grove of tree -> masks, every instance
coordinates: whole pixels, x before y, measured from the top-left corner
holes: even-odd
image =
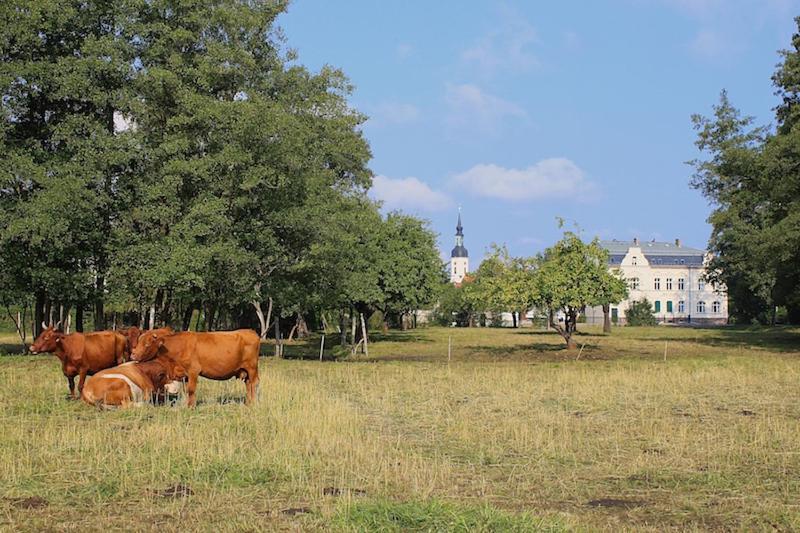
[[[84,313],[89,312],[95,329],[110,327],[108,321],[205,329],[256,326],[264,337],[275,317],[286,330],[305,332],[308,319],[320,325],[329,311],[340,317],[340,331],[358,313],[381,311],[387,319],[405,324],[408,313],[434,301],[443,269],[432,232],[425,222],[402,214],[383,215],[367,195],[372,180],[370,148],[360,128],[367,118],[347,103],[352,88],[342,72],[329,66],[310,73],[287,46],[275,20],[286,8],[285,1],[209,0],[188,2],[181,0],[9,0],[0,4],[0,110],[0,301],[9,315],[27,324],[74,316],[76,330],[84,328]]]

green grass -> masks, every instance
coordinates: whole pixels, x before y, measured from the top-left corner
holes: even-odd
[[[584,352],[562,350],[558,335],[534,330],[429,328],[374,337],[369,354],[338,362],[316,362],[319,338],[287,346],[286,355],[309,360],[263,358],[260,400],[252,409],[240,404],[245,392],[241,382],[199,382],[197,410],[160,406],[102,413],[66,399],[66,381],[54,356],[0,356],[0,530],[343,530],[354,531],[651,530],[800,530],[800,367],[800,331],[790,328],[692,329],[664,328],[616,328],[610,337],[588,328],[577,339]],[[0,338],[6,352],[20,353],[11,335]],[[452,361],[447,360],[448,339],[452,340]]]

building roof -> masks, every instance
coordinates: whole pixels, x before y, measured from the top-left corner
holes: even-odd
[[[466,248],[462,245],[457,245],[452,249],[451,254],[451,258],[468,258],[468,252]]]
[[[612,240],[599,242],[609,253],[609,264],[620,264],[630,247],[639,247],[650,265],[679,265],[702,266],[705,254],[704,250],[681,245],[680,241],[670,242],[647,241],[643,242],[637,240],[627,241]]]

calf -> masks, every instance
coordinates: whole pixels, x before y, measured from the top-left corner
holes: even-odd
[[[137,406],[150,402],[162,394],[166,397],[167,389],[171,389],[175,380],[182,378],[184,374],[183,369],[167,358],[159,357],[152,360],[140,363],[130,362],[101,371],[90,378],[81,395],[81,399],[87,404],[102,408],[107,408]]]
[[[67,379],[71,398],[76,399],[74,378],[79,375],[78,392],[82,391],[87,376],[121,363],[125,361],[126,338],[117,332],[105,331],[89,333],[74,333],[67,335],[58,329],[59,323],[54,327],[48,327],[43,323],[44,329],[29,348],[30,352],[34,354],[46,352],[54,353],[62,363],[62,371]]]

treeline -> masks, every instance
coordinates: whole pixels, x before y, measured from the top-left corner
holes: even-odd
[[[560,240],[541,254],[531,257],[512,257],[505,247],[494,245],[475,273],[468,274],[460,285],[449,285],[443,289],[435,319],[442,323],[454,323],[464,326],[473,326],[488,316],[497,324],[503,312],[511,312],[514,327],[518,326],[529,311],[534,310],[544,317],[548,326],[553,328],[562,336],[568,348],[575,348],[574,336],[580,317],[587,307],[601,306],[604,313],[604,332],[611,332],[610,306],[628,298],[628,286],[618,269],[608,270],[608,252],[601,247],[597,238],[587,244],[576,233],[567,231]]]
[[[13,321],[38,326],[52,318],[75,317],[73,327],[81,331],[90,316],[94,329],[106,329],[114,318],[119,323],[205,329],[256,327],[264,337],[271,325],[301,332],[331,319],[345,332],[351,318],[379,310],[386,320],[405,325],[404,314],[433,302],[444,272],[433,234],[423,221],[397,213],[383,216],[366,194],[371,185],[370,150],[360,128],[366,117],[347,105],[351,87],[341,71],[328,67],[315,74],[304,68],[284,42],[275,19],[286,9],[286,1],[245,1],[114,0],[102,1],[10,0],[0,4],[0,93],[0,301]]]
[[[695,169],[692,185],[703,193],[715,207],[709,219],[713,227],[709,248],[716,254],[710,265],[709,279],[727,286],[732,317],[741,322],[775,323],[779,318],[800,324],[800,32],[793,36],[791,49],[781,53],[783,59],[772,78],[779,104],[775,109],[775,127],[755,126],[753,118],[742,115],[732,104],[724,90],[712,118],[695,115],[693,121],[698,133],[697,145],[706,157],[692,162]],[[786,317],[778,317],[779,311],[786,312]]]

